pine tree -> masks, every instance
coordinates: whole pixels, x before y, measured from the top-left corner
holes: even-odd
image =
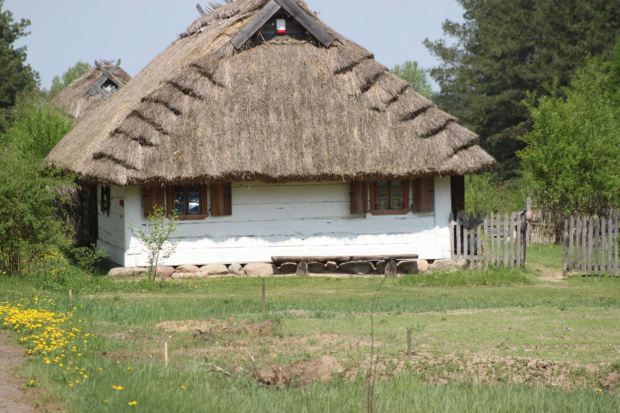
[[[529,92],[544,96],[555,79],[560,87],[568,85],[575,70],[583,66],[587,58],[609,52],[620,29],[620,0],[458,0],[465,11],[463,24],[446,21],[443,26],[445,34],[456,39],[456,43],[450,47],[444,40],[424,41],[427,48],[444,62],[441,66],[431,70],[431,75],[442,88],[435,100],[445,110],[457,116],[463,124],[480,134],[482,146],[499,160],[500,172],[509,177],[517,166],[516,151],[523,148],[524,143],[517,138],[531,130],[530,113],[523,102]]]

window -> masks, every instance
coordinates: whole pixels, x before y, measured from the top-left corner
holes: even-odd
[[[167,187],[168,209],[168,213],[176,212],[180,220],[194,220],[203,219],[207,217],[206,187],[196,184],[190,185],[178,185]]]
[[[393,181],[378,181],[371,184],[371,205],[370,212],[373,214],[406,214],[409,210],[409,180],[395,180]]]
[[[100,198],[101,206],[101,213],[106,215],[108,216],[110,215],[111,201],[111,190],[109,186],[101,186],[101,200]]]

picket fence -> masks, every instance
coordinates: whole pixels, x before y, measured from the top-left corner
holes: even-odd
[[[450,215],[451,249],[453,259],[467,259],[470,263],[470,269],[487,268],[492,265],[511,267],[519,267],[525,265],[527,242],[527,224],[524,211],[519,211],[510,215],[506,214],[492,213],[483,215],[464,214]]]
[[[563,258],[563,274],[578,273],[584,275],[612,275],[619,277],[619,254],[620,214],[613,210],[604,216],[571,215],[564,223]]]

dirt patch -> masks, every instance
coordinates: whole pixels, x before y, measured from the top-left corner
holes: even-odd
[[[326,383],[330,381],[334,374],[343,372],[343,368],[336,358],[331,356],[323,356],[312,360],[307,360],[288,365],[275,365],[259,370],[255,370],[253,374],[254,378],[259,382],[266,385],[284,387],[294,385],[303,385],[318,381]]]
[[[553,269],[540,264],[535,263],[531,263],[527,266],[539,272],[540,274],[538,277],[539,280],[558,283],[565,281],[561,270]]]
[[[492,355],[476,355],[467,357],[450,354],[438,356],[427,352],[416,352],[412,356],[408,367],[428,382],[444,384],[455,380],[486,384],[520,384],[550,386],[563,389],[588,388],[597,387],[601,377],[601,366],[593,364],[564,363],[532,358],[504,357]]]
[[[270,320],[266,320],[259,323],[252,323],[248,321],[237,322],[232,317],[225,321],[211,319],[176,321],[169,321],[157,324],[156,327],[163,329],[166,331],[181,332],[195,331],[194,337],[207,340],[225,334],[244,335],[253,338],[261,336],[271,336],[275,334],[274,327],[277,323]]]
[[[33,403],[33,392],[22,390],[23,381],[16,378],[14,373],[15,369],[22,365],[25,358],[25,354],[24,349],[18,346],[10,344],[10,339],[7,331],[0,331],[0,413],[26,413],[35,412],[35,407]]]

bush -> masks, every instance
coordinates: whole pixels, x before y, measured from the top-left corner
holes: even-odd
[[[51,246],[68,246],[71,239],[71,228],[61,221],[53,218],[57,213],[57,209],[63,202],[63,198],[57,189],[59,185],[72,186],[72,177],[61,177],[57,171],[41,170],[37,160],[24,156],[20,156],[16,151],[8,149],[0,149],[0,217],[0,273],[23,276],[27,272],[40,263],[44,253]]]

